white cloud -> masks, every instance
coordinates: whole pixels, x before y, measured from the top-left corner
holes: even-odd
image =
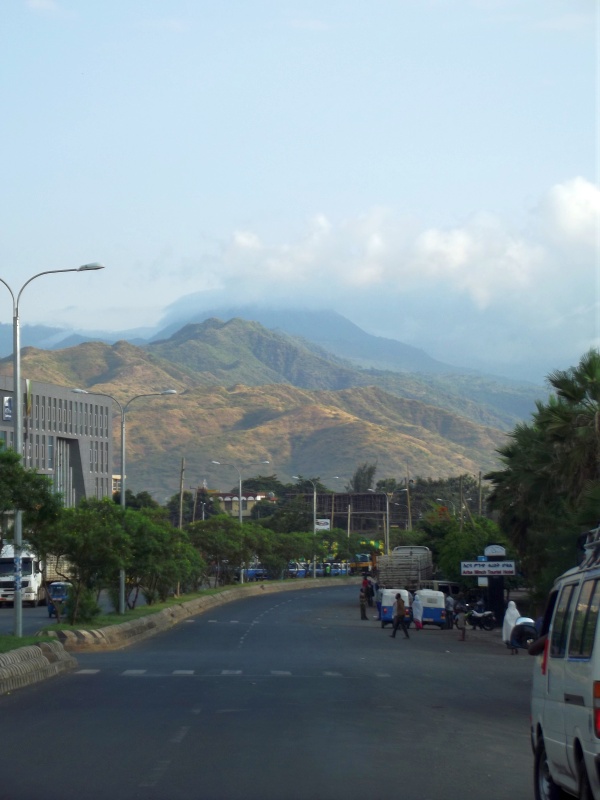
[[[210,307],[258,302],[283,306],[331,308],[376,332],[418,345],[440,358],[458,363],[479,359],[508,363],[539,356],[576,358],[596,341],[598,313],[595,276],[597,252],[595,233],[600,207],[600,191],[581,177],[554,186],[531,212],[529,227],[517,231],[492,214],[479,214],[452,228],[425,228],[379,207],[359,218],[335,222],[321,214],[310,221],[304,237],[291,243],[267,243],[251,230],[237,231],[219,255],[195,265],[194,279]],[[461,357],[450,358],[460,348]]]
[[[59,5],[53,0],[26,0],[26,5],[31,9],[35,11],[50,12],[54,13],[59,11],[60,9]]]
[[[583,178],[577,177],[564,183],[554,186],[540,204],[541,221],[545,224],[548,235],[555,239],[562,239],[570,244],[588,246],[593,246],[597,243],[600,221],[600,192],[598,188]]]

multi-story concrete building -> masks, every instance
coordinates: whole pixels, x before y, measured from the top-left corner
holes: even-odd
[[[112,495],[112,404],[111,399],[101,395],[74,393],[72,389],[30,380],[22,380],[23,414],[23,466],[52,477],[55,491],[63,496],[65,506],[73,507],[83,498],[100,498]],[[0,423],[0,441],[7,448],[12,448],[14,443],[13,378],[0,376],[0,396],[2,403]]]

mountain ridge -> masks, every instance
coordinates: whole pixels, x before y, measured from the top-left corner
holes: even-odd
[[[490,469],[497,466],[495,450],[507,440],[501,427],[502,415],[458,396],[436,399],[429,385],[412,376],[353,369],[314,353],[293,337],[267,330],[259,324],[237,319],[226,322],[215,320],[184,327],[170,337],[141,347],[122,340],[111,345],[92,341],[61,350],[43,351],[28,347],[22,351],[22,377],[113,395],[122,403],[140,394],[176,389],[179,396],[139,400],[128,411],[128,486],[133,490],[147,489],[158,495],[177,492],[182,458],[196,481],[206,479],[213,486],[233,485],[234,481],[211,461],[243,465],[269,459],[271,471],[288,481],[293,474],[318,475],[344,475],[347,480],[359,463],[377,461],[379,476],[412,474],[432,477]],[[408,384],[409,393],[421,392],[420,398],[389,392],[389,386],[373,385],[368,379],[381,376],[398,392]],[[12,373],[12,358],[0,359],[0,374]],[[477,420],[477,414],[493,420],[493,425]],[[118,451],[118,424],[115,428],[115,455]],[[238,378],[251,376],[249,384]]]

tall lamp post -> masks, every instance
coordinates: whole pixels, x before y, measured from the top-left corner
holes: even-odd
[[[297,476],[291,476],[297,480],[301,480],[309,482],[313,487],[313,578],[316,579],[316,548],[317,510],[317,495],[315,482],[310,479]]]
[[[121,480],[120,503],[122,509],[125,510],[126,506],[126,470],[125,447],[126,436],[125,431],[125,417],[127,409],[131,403],[140,398],[177,394],[177,390],[169,389],[159,392],[144,393],[135,396],[123,404],[112,395],[105,393],[93,392],[97,395],[107,397],[115,402],[119,408],[121,417]],[[121,569],[119,575],[119,614],[125,614],[125,570]],[[79,389],[74,389],[74,393],[88,394],[87,390]]]
[[[233,468],[237,471],[239,480],[238,484],[239,488],[238,495],[238,518],[239,524],[241,527],[243,523],[242,516],[242,478],[241,471],[235,464],[222,462],[216,460],[212,460],[212,464],[223,466],[229,466]],[[244,583],[244,570],[243,565],[240,565],[240,583]],[[253,462],[249,466],[253,464],[269,464],[268,459],[260,462]]]
[[[4,279],[0,278],[0,282],[5,285],[11,295],[13,306],[13,404],[12,410],[14,433],[13,449],[23,459],[23,416],[21,382],[19,302],[24,289],[34,280],[42,275],[75,272],[93,271],[103,269],[103,265],[96,263],[89,263],[76,268],[43,271],[34,275],[23,284],[16,296],[12,289]],[[15,578],[14,599],[14,636],[22,638],[22,566],[21,562],[22,544],[22,509],[15,509],[14,522],[14,574]]]
[[[389,538],[390,516],[390,501],[389,497],[387,493],[383,491],[379,492],[373,489],[368,489],[369,492],[376,494],[380,494],[385,497],[386,507],[386,515],[384,525],[384,550],[386,555],[389,555]]]

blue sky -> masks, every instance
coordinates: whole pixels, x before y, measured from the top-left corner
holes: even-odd
[[[402,340],[448,362],[539,379],[549,370],[574,364],[586,349],[600,343],[598,136],[598,20],[595,0],[94,0],[6,0],[0,7],[2,154],[0,275],[16,290],[34,273],[100,260],[107,268],[98,273],[44,277],[26,289],[21,304],[21,323],[44,323],[81,330],[126,330],[159,325],[170,307],[185,295],[196,294],[199,310],[247,303],[334,309],[372,333]],[[10,299],[7,292],[0,322],[10,322]]]

